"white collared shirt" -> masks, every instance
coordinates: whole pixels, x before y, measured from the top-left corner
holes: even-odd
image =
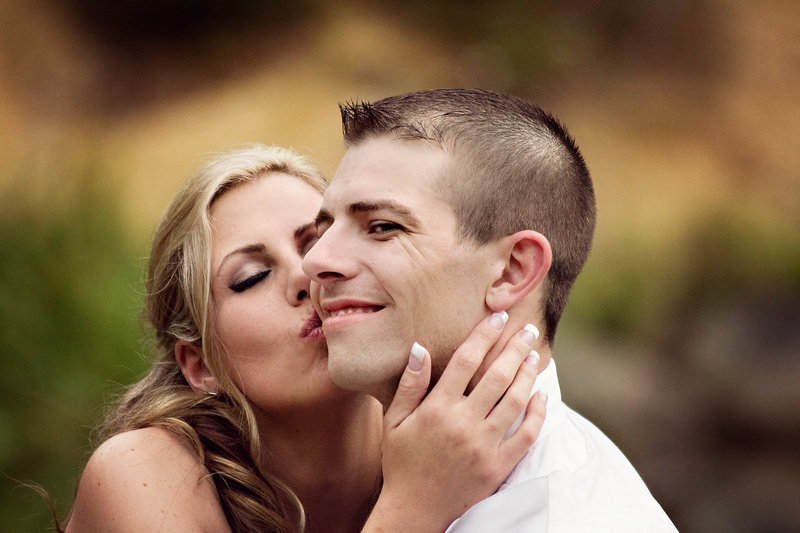
[[[616,446],[597,428],[562,402],[555,364],[552,359],[547,368],[538,375],[533,391],[544,390],[548,396],[546,417],[538,439],[494,495],[476,504],[448,528],[447,533],[483,533],[506,532],[557,533],[605,532],[612,533],[658,533],[663,532],[676,533],[676,529],[630,463]]]

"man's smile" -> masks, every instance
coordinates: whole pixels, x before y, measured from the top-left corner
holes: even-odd
[[[342,325],[350,322],[358,316],[373,314],[382,310],[385,306],[380,305],[373,302],[350,299],[337,299],[321,303],[323,323],[323,327],[329,329],[337,325]]]
[[[358,313],[373,313],[383,308],[376,306],[372,306],[370,307],[352,307],[335,311],[330,313],[329,317],[336,317],[347,314]]]

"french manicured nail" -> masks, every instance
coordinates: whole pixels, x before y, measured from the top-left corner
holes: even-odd
[[[410,352],[408,364],[409,368],[413,371],[418,371],[422,368],[423,364],[424,357],[425,351],[422,346],[415,342]]]
[[[526,357],[525,362],[534,368],[538,370],[539,360],[540,362],[540,357],[537,351],[531,350],[528,356]]]
[[[502,330],[507,321],[509,317],[506,311],[502,311],[498,313],[494,313],[489,320],[489,324],[493,327],[498,330]]]
[[[539,400],[545,405],[547,404],[548,400],[548,396],[547,392],[541,390],[538,392],[539,396]]]
[[[531,324],[527,324],[524,328],[520,333],[520,337],[524,339],[531,347],[535,343],[539,336],[539,332],[537,328]]]

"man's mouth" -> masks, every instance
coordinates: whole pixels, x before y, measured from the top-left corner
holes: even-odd
[[[353,299],[340,299],[326,302],[322,304],[323,314],[323,327],[327,330],[359,321],[361,317],[379,312],[384,309],[384,306],[371,302]]]
[[[380,306],[359,306],[357,307],[349,307],[330,312],[329,317],[336,317],[349,314],[353,314],[374,313],[384,308]]]

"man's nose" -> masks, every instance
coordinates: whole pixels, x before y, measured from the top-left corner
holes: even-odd
[[[303,259],[303,269],[311,280],[325,286],[335,281],[352,278],[357,273],[357,262],[350,244],[343,234],[344,232],[333,224],[319,239]]]

